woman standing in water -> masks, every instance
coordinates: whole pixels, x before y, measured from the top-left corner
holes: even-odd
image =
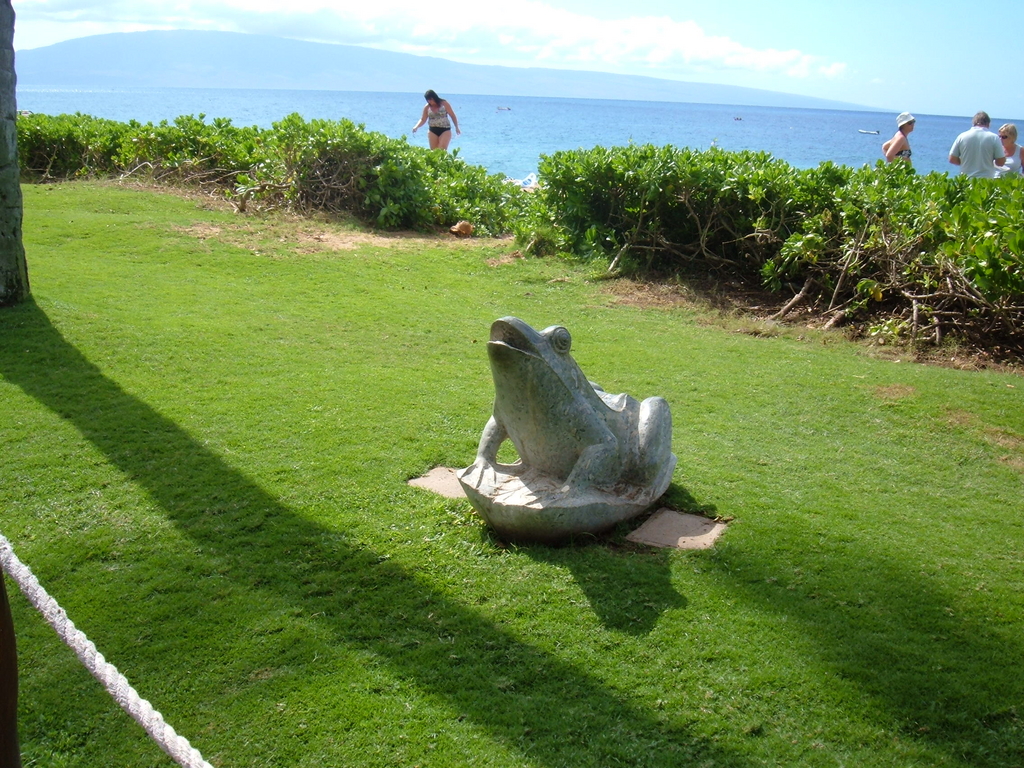
[[[451,128],[453,123],[457,135],[461,135],[456,114],[447,100],[441,99],[433,89],[425,91],[424,97],[427,103],[424,107],[421,118],[411,131],[415,133],[424,123],[428,123],[429,133],[428,137],[429,145],[432,150],[436,149],[447,150],[451,140]]]
[[[892,138],[883,144],[882,148],[886,161],[892,163],[897,157],[911,163],[911,151],[908,139],[909,133],[913,131],[917,119],[909,113],[903,112],[897,118],[897,131]]]

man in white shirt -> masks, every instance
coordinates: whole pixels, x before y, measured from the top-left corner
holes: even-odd
[[[996,166],[1003,166],[1005,162],[1005,153],[997,135],[989,131],[990,119],[987,113],[980,111],[974,116],[971,129],[960,134],[953,143],[949,155],[949,162],[960,167],[960,174],[973,178],[996,178]]]

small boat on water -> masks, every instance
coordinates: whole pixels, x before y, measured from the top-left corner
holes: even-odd
[[[880,131],[876,130],[870,130],[858,129],[858,132],[862,134],[874,135],[878,135]]]

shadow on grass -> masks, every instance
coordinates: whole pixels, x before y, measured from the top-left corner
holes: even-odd
[[[325,625],[338,642],[354,644],[382,657],[393,671],[461,713],[500,742],[540,766],[628,764],[677,767],[698,759],[722,766],[746,766],[744,758],[630,703],[591,674],[516,638],[472,608],[452,600],[379,552],[347,543],[341,533],[304,519],[141,400],[125,392],[62,337],[39,307],[29,304],[3,311],[0,339],[0,374],[57,415],[70,421],[112,464],[146,490],[178,529],[196,543],[211,566],[256,600],[269,593]],[[671,587],[663,583],[641,622],[651,624],[660,604],[674,604]],[[601,592],[597,575],[576,564],[591,597]],[[612,606],[594,598],[607,617],[621,612],[621,601],[634,597],[627,589]],[[439,644],[440,625],[449,637]],[[654,561],[653,573],[667,570]]]
[[[634,635],[648,634],[653,630],[660,616],[667,610],[687,607],[687,600],[672,587],[668,549],[644,548],[644,553],[631,552],[626,558],[614,542],[638,527],[647,518],[641,516],[620,524],[607,537],[579,539],[572,548],[529,547],[524,549],[533,559],[568,568],[587,597],[592,609],[606,628]],[[647,517],[663,505],[682,512],[713,517],[716,510],[714,505],[699,503],[686,488],[672,482],[660,502],[647,513]]]
[[[589,544],[560,548],[537,546],[524,547],[523,551],[535,560],[568,569],[586,596],[591,607],[603,625],[608,629],[632,635],[645,635],[653,630],[659,617],[667,610],[687,607],[687,600],[675,590],[670,580],[669,554],[663,550],[652,550],[645,554],[631,553],[627,556],[597,541]]]
[[[714,519],[718,509],[714,504],[700,503],[686,488],[674,482],[669,485],[658,506],[664,506],[679,512],[703,516]]]
[[[1024,641],[998,611],[987,617],[964,615],[954,608],[963,596],[943,587],[907,561],[871,552],[871,540],[855,543],[839,542],[826,526],[808,521],[806,529],[796,533],[788,551],[807,554],[806,562],[787,562],[775,551],[765,558],[756,551],[721,548],[707,560],[733,585],[734,593],[762,611],[767,607],[811,639],[817,661],[866,697],[881,705],[906,738],[939,747],[952,758],[973,766],[1024,766],[1024,677],[1020,672],[1020,659],[1024,658]],[[802,573],[823,568],[821,576]]]

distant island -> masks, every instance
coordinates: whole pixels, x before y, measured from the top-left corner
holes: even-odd
[[[147,87],[320,90],[417,93],[430,86],[442,93],[676,102],[845,110],[874,110],[862,105],[758,89],[586,71],[475,65],[433,57],[396,53],[358,46],[315,43],[262,35],[209,31],[173,30],[94,35],[43,47],[17,51],[15,64],[19,88],[90,89],[142,88]]]

